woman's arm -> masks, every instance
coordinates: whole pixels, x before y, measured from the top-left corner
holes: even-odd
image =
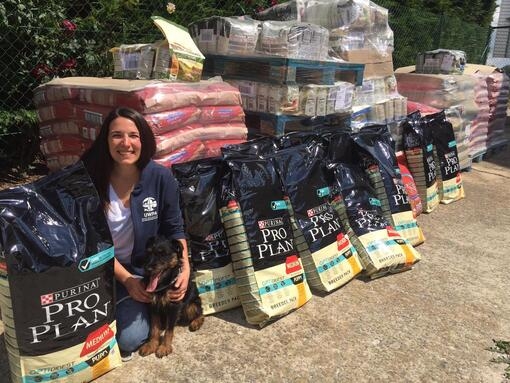
[[[168,237],[178,240],[182,245],[183,251],[181,265],[181,271],[174,285],[175,288],[167,292],[167,297],[173,301],[178,301],[183,299],[187,290],[191,273],[191,269],[189,261],[187,242],[185,236],[183,217],[180,207],[180,193],[178,183],[170,169],[168,169],[169,173],[165,178],[164,187],[161,197],[163,205],[163,210],[159,224],[160,226],[160,233]]]
[[[191,271],[188,254],[187,243],[185,239],[179,239],[179,242],[182,244],[183,250],[181,265],[181,272],[177,278],[175,285],[175,289],[172,289],[167,292],[169,299],[174,301],[178,301],[183,299],[187,290],[190,278]]]
[[[124,285],[132,299],[144,303],[149,303],[152,298],[152,294],[145,291],[145,287],[142,282],[142,278],[137,278],[132,275],[117,259],[114,259],[114,273],[116,280]]]

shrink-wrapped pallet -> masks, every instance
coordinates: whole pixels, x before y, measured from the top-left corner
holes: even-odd
[[[465,52],[459,50],[443,49],[437,49],[431,51],[421,52],[417,55],[416,64],[416,73],[443,74],[463,74],[466,63],[466,56]]]
[[[461,119],[452,123],[454,127],[455,136],[458,146],[458,154],[462,170],[472,165],[469,155],[469,136],[471,129],[471,125],[479,113],[479,108],[476,102],[476,98],[475,89],[477,85],[477,79],[470,75],[453,75],[431,74],[405,73],[397,70],[395,74],[397,81],[397,86],[399,93],[407,97],[409,100],[430,106],[437,109],[446,111],[448,119]]]
[[[88,76],[53,80],[36,89],[34,101],[36,105],[42,136],[41,148],[46,158],[50,171],[57,170],[78,160],[85,150],[91,145],[109,112],[117,106],[121,105],[133,108],[141,113],[155,134],[157,144],[156,161],[166,166],[195,159],[218,156],[223,145],[244,142],[247,138],[247,129],[244,123],[244,112],[241,106],[241,97],[238,89],[224,82],[215,80],[196,82],[198,83],[93,78]]]
[[[335,82],[333,85],[317,85],[313,84],[301,85],[272,84],[254,81],[236,80],[226,80],[231,84],[239,89],[243,102],[244,109],[248,111],[259,112],[265,112],[273,114],[302,115],[300,116],[323,116],[329,114],[349,112],[352,108],[354,87],[351,83],[340,81]]]
[[[259,38],[257,51],[263,54],[273,55],[291,58],[315,60],[325,60],[328,56],[328,47],[329,31],[325,28],[314,24],[290,21],[286,22],[282,21],[266,21],[261,24],[261,30]]]
[[[260,22],[252,19],[246,19],[238,17],[223,17],[216,16],[196,21],[188,27],[192,38],[202,52],[209,54],[232,55],[254,55],[255,53],[260,31]]]

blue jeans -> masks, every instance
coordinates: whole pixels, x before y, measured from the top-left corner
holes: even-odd
[[[149,304],[136,301],[130,297],[126,289],[121,283],[116,282],[117,298],[116,310],[117,332],[117,340],[120,350],[127,352],[136,351],[148,338],[150,330],[150,317]]]

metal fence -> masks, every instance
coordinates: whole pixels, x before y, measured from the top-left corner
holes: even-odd
[[[151,42],[162,37],[150,18],[151,14],[162,16],[185,26],[195,20],[214,15],[235,15],[250,14],[277,1],[240,0],[207,1],[173,0],[176,8],[172,14],[168,14],[165,2],[150,0],[54,1],[6,0],[0,6],[0,33],[2,37],[0,44],[0,110],[9,110],[32,107],[32,91],[38,85],[56,76],[107,76],[112,74],[112,59],[108,49],[123,43]],[[482,63],[489,29],[466,23],[459,19],[425,12],[407,7],[389,7],[389,25],[394,32],[395,48],[393,56],[395,67],[414,64],[417,52],[441,48],[461,49],[467,53],[468,62]],[[376,2],[384,7],[384,0]]]
[[[395,47],[393,57],[395,68],[415,64],[417,52],[423,52],[440,48],[466,51],[467,63],[484,64],[490,29],[473,23],[468,23],[461,19],[441,14],[440,15],[425,11],[401,6],[393,6],[388,8],[389,12],[389,24],[394,33]],[[380,5],[385,6],[382,0]]]

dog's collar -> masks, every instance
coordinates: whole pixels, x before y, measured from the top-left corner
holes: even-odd
[[[158,286],[153,292],[153,293],[157,293],[167,289],[172,286],[173,286],[182,271],[182,267],[179,267],[179,271],[175,278],[168,283],[160,287]]]

